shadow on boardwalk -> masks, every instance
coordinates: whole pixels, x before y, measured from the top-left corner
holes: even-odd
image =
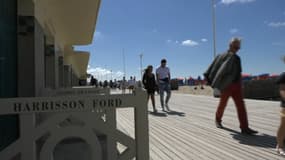
[[[183,117],[185,117],[185,113],[184,112],[180,112],[172,110],[167,112],[165,112],[169,115],[175,115]]]
[[[251,135],[245,135],[240,133],[240,132],[233,130],[229,128],[224,127],[223,129],[227,131],[231,132],[232,138],[238,141],[239,141],[240,144],[242,144],[259,147],[266,148],[275,148],[276,146],[276,137],[274,136],[269,135],[265,134]]]
[[[149,114],[154,116],[163,117],[167,117],[167,114],[166,113],[158,112],[150,112],[149,110]]]
[[[176,115],[181,117],[185,117],[185,113],[184,112],[180,112],[172,110],[171,111],[161,112],[153,112],[149,111],[149,114],[154,116],[163,117],[168,117],[166,116],[171,115],[175,116]]]

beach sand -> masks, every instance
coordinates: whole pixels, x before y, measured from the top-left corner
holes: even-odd
[[[213,96],[213,89],[209,86],[204,86],[203,85],[204,89],[201,89],[200,86],[179,86],[179,89],[177,90],[172,90],[173,93],[189,94],[198,95],[202,95]],[[197,89],[193,89],[196,87],[197,87]]]

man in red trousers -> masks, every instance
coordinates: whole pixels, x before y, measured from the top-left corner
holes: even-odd
[[[229,46],[229,50],[225,53],[219,56],[213,63],[217,63],[211,65],[205,74],[206,79],[209,79],[210,83],[212,83],[212,87],[220,89],[221,93],[220,97],[220,101],[217,108],[216,115],[216,128],[223,128],[222,121],[222,117],[229,97],[232,97],[235,103],[237,109],[239,122],[240,122],[241,133],[250,135],[258,133],[258,132],[249,128],[246,108],[244,102],[242,93],[242,89],[241,74],[242,70],[240,57],[237,54],[240,48],[241,44],[241,40],[238,38],[233,38],[230,42]],[[214,75],[212,79],[209,75]]]

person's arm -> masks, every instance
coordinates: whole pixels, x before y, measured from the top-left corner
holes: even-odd
[[[168,73],[169,83],[171,79],[170,69],[167,70],[169,70]]]
[[[160,80],[159,75],[160,74],[156,74],[156,79],[158,85],[159,83],[159,78]]]
[[[283,100],[285,100],[285,84],[280,84],[280,95]]]
[[[159,80],[160,78],[158,72],[158,70],[156,70],[156,80],[157,84],[159,84]]]
[[[227,74],[228,73],[233,75],[233,82],[237,82],[241,80],[242,79],[241,72],[242,74],[241,64],[241,60],[239,56],[235,55],[233,55],[232,58],[233,58],[232,65],[233,66],[229,67],[228,68]]]
[[[146,72],[143,76],[143,80],[142,80],[144,87],[146,84]]]
[[[154,73],[153,76],[154,77],[153,80],[154,83],[157,84],[157,79]]]

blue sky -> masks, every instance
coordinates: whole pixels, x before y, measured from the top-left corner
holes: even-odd
[[[161,58],[166,58],[171,71],[172,77],[196,77],[204,72],[213,59],[213,41],[211,0],[102,0],[93,41],[93,43],[87,46],[76,46],[75,49],[89,51],[91,54],[89,64],[88,72],[93,74],[100,79],[108,79],[113,78],[121,79],[124,71],[123,62],[123,49],[125,55],[126,77],[135,76],[140,80],[140,61],[139,54],[143,54],[142,62],[144,68],[148,65],[159,66]],[[281,57],[285,54],[285,0],[215,0],[216,6],[216,41],[217,53],[221,53],[227,50],[229,40],[233,37],[242,37],[242,47],[239,53],[242,60],[243,69],[243,73],[257,75],[263,73],[278,74],[285,70],[285,64],[281,61]]]

